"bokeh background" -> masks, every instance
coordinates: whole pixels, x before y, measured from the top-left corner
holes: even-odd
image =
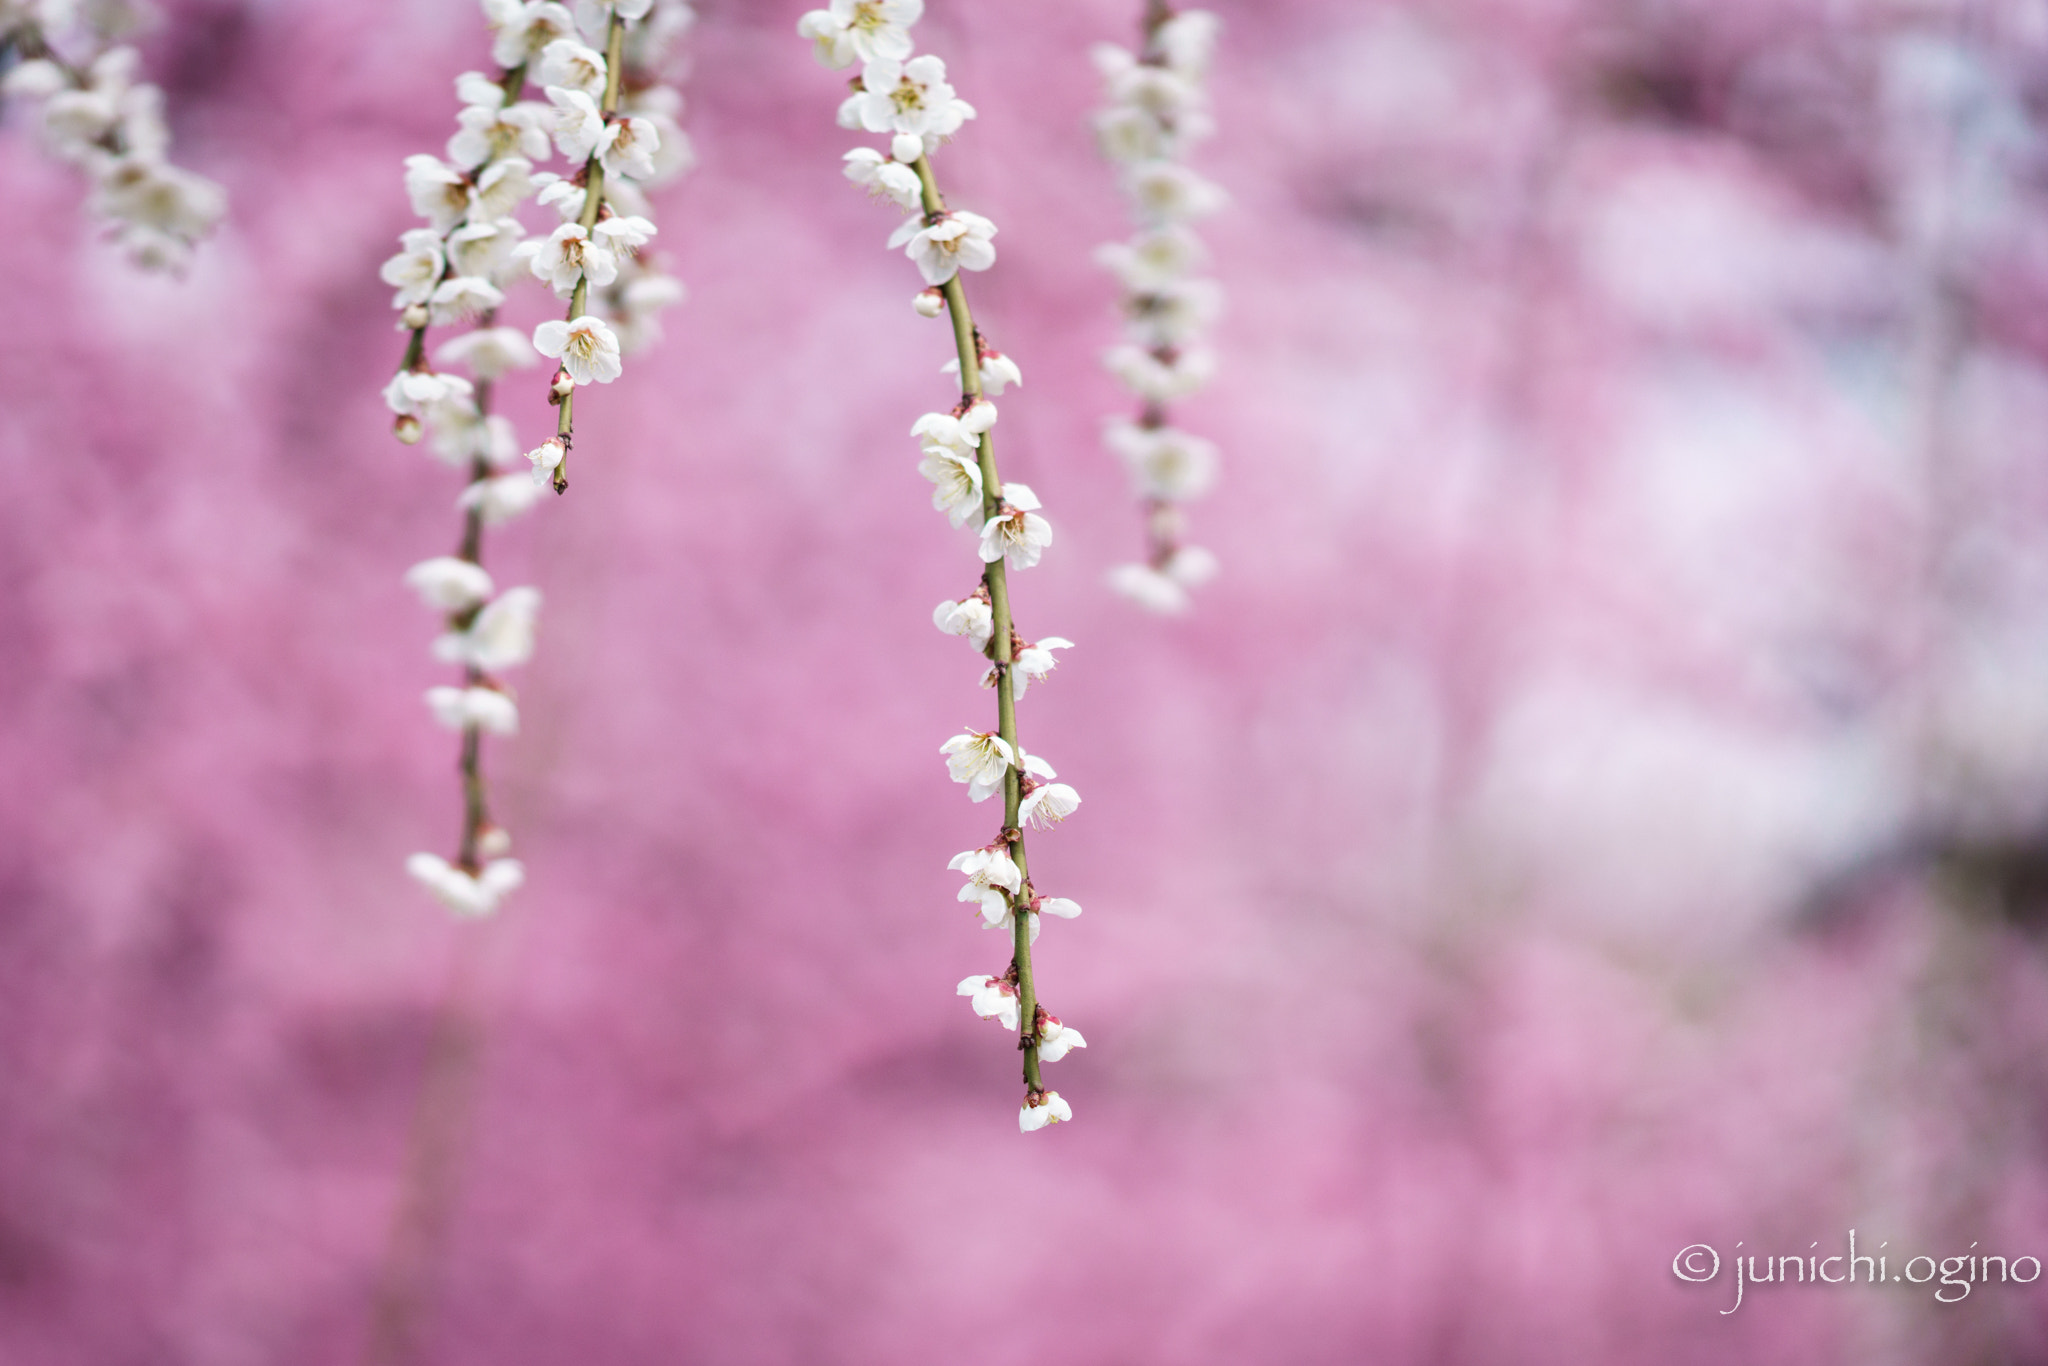
[[[792,32],[802,4],[704,0],[684,114],[702,165],[659,199],[662,253],[692,289],[661,344],[580,405],[575,488],[491,539],[494,572],[545,592],[540,653],[520,680],[526,732],[488,757],[530,883],[492,923],[454,925],[401,871],[457,831],[453,744],[418,701],[443,675],[403,569],[454,544],[456,475],[391,438],[379,393],[401,350],[376,268],[410,222],[399,164],[452,129],[452,77],[487,54],[473,4],[174,1],[142,40],[186,165],[227,185],[232,214],[181,282],[140,275],[89,236],[77,181],[11,116],[0,129],[7,300],[0,377],[0,1358],[20,1366],[647,1363],[2015,1363],[2048,1360],[2048,1296],[2006,1285],[1939,1307],[1926,1287],[1768,1286],[1682,1285],[1670,1261],[1689,1242],[1774,1253],[1865,1251],[2048,1253],[2048,5],[1824,0],[1218,0],[1217,136],[1195,158],[1235,201],[1204,229],[1229,295],[1219,383],[1183,410],[1229,462],[1193,527],[1225,567],[1189,619],[1142,617],[1102,586],[1141,529],[1098,422],[1128,406],[1095,360],[1115,336],[1114,283],[1088,260],[1124,214],[1088,134],[1091,41],[1132,39],[1138,4],[933,4],[918,34],[982,115],[938,160],[953,201],[1001,224],[998,267],[969,281],[984,327],[1029,381],[1001,403],[1003,468],[1044,497],[1060,539],[1017,589],[1022,628],[1080,642],[1023,707],[1025,733],[1087,805],[1031,850],[1042,888],[1088,908],[1040,941],[1044,995],[1091,1045],[1050,1069],[1077,1122],[1020,1138],[1014,1052],[952,992],[1004,954],[954,899],[946,858],[989,834],[937,758],[941,740],[991,711],[966,647],[931,630],[930,604],[972,587],[969,546],[930,510],[908,423],[947,401],[945,328],[912,315],[913,269],[881,244],[895,220],[840,179],[839,85]],[[533,371],[503,401],[527,434],[547,420]]]

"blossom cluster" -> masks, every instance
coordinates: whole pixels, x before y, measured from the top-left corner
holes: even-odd
[[[188,262],[193,245],[213,228],[225,211],[226,199],[219,185],[171,164],[161,88],[137,78],[141,58],[135,48],[116,41],[129,20],[122,5],[77,5],[66,0],[0,0],[0,94],[34,103],[40,138],[52,155],[81,169],[93,185],[87,208],[134,263],[146,269],[178,271]]]
[[[575,12],[553,0],[483,0],[496,71],[462,73],[453,83],[460,110],[443,155],[415,154],[404,163],[404,190],[423,225],[407,230],[380,271],[409,340],[403,362],[384,392],[397,435],[467,472],[456,507],[464,522],[460,550],[413,566],[406,579],[447,622],[434,656],[461,669],[461,685],[430,688],[425,701],[437,722],[461,734],[466,819],[455,859],[415,853],[407,869],[460,915],[488,915],[524,878],[504,832],[490,820],[480,768],[480,736],[515,734],[519,716],[513,692],[498,676],[531,656],[540,594],[528,586],[498,592],[480,562],[483,528],[527,512],[549,483],[563,489],[574,389],[619,378],[624,353],[659,338],[658,312],[681,299],[681,285],[645,262],[642,254],[657,232],[644,190],[689,168],[690,146],[677,124],[681,97],[655,75],[693,13],[683,0],[583,0]],[[555,434],[528,451],[508,419],[491,411],[492,389],[509,371],[534,366],[537,354],[556,361],[547,396],[559,409]],[[549,287],[569,307],[527,333],[496,321],[510,284],[529,277]],[[518,215],[531,200],[548,223],[532,232]],[[430,351],[426,337],[436,326],[464,328]],[[541,167],[559,153],[567,174]]]
[[[1216,561],[1205,548],[1183,543],[1183,504],[1207,492],[1217,476],[1218,458],[1213,443],[1169,423],[1168,405],[1204,386],[1214,374],[1214,356],[1201,342],[1220,308],[1220,290],[1214,281],[1197,277],[1208,261],[1204,246],[1188,225],[1223,205],[1222,191],[1183,164],[1187,151],[1213,130],[1204,85],[1218,24],[1213,14],[1192,10],[1175,13],[1156,3],[1147,17],[1143,47],[1137,53],[1113,44],[1098,44],[1092,55],[1106,84],[1107,104],[1095,117],[1100,152],[1115,165],[1137,227],[1130,240],[1101,246],[1096,257],[1121,283],[1127,336],[1103,357],[1108,370],[1142,402],[1137,417],[1115,417],[1105,423],[1104,442],[1125,467],[1146,510],[1148,558],[1112,570],[1111,587],[1141,606],[1162,613],[1180,613],[1190,606],[1189,590],[1213,577]]]
[[[964,877],[957,899],[971,906],[985,928],[1005,931],[1012,959],[1002,974],[970,976],[957,986],[976,1014],[1020,1035],[1026,1091],[1018,1123],[1027,1132],[1073,1117],[1068,1101],[1042,1085],[1038,1067],[1085,1045],[1085,1039],[1037,1003],[1030,953],[1044,917],[1071,918],[1081,911],[1075,901],[1041,894],[1028,872],[1023,831],[1050,828],[1079,808],[1080,796],[1040,757],[1027,753],[1018,739],[1015,703],[1056,668],[1056,652],[1073,644],[1054,635],[1028,642],[1016,630],[1010,615],[1008,573],[1036,567],[1054,536],[1039,499],[1027,485],[999,478],[991,438],[999,413],[991,399],[1023,381],[1016,362],[988,345],[969,313],[960,273],[986,270],[996,262],[995,224],[980,215],[946,208],[932,175],[930,156],[976,113],[949,85],[941,58],[914,54],[911,28],[922,14],[922,0],[833,0],[829,7],[805,14],[797,27],[827,67],[861,67],[839,111],[840,126],[887,138],[886,150],[863,146],[844,155],[846,177],[907,213],[886,244],[905,252],[927,287],[912,299],[919,314],[953,316],[958,355],[941,369],[957,378],[962,397],[951,410],[925,413],[909,429],[920,449],[919,472],[933,485],[932,506],[971,535],[981,574],[970,594],[938,604],[932,620],[947,635],[965,637],[983,659],[982,683],[997,693],[997,727],[966,731],[940,746],[950,775],[976,804],[1001,795],[1004,817],[990,842],[956,855],[947,866]]]

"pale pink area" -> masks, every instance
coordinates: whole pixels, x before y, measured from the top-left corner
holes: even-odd
[[[1000,223],[998,266],[969,284],[990,340],[1025,368],[997,431],[1005,472],[1039,492],[1059,540],[1015,589],[1022,632],[1080,642],[1022,706],[1025,735],[1087,804],[1030,849],[1040,890],[1086,906],[1039,943],[1041,991],[1090,1046],[1047,1069],[1077,1122],[1020,1137],[1015,1052],[951,987],[1004,964],[944,865],[993,832],[944,773],[939,743],[994,714],[968,647],[930,628],[931,604],[973,587],[972,542],[931,511],[908,426],[948,401],[946,328],[913,315],[914,268],[882,245],[896,219],[841,179],[840,83],[792,33],[801,4],[706,3],[686,94],[701,169],[660,198],[660,250],[691,288],[661,344],[579,399],[573,490],[490,540],[492,573],[547,595],[520,735],[488,760],[530,881],[493,925],[453,926],[401,871],[413,849],[453,850],[454,745],[420,706],[434,625],[399,576],[455,538],[454,475],[391,437],[378,394],[401,349],[375,269],[408,225],[398,166],[452,129],[452,76],[487,59],[473,5],[181,3],[144,43],[185,164],[226,184],[231,217],[182,283],[143,278],[83,237],[75,177],[0,127],[0,224],[13,264],[0,376],[0,1357],[12,1366],[323,1366],[360,1360],[436,1012],[470,935],[485,1048],[416,1359],[448,1366],[667,1363],[1779,1363],[2023,1361],[2048,1350],[2048,1297],[2006,1285],[1939,1307],[1924,1287],[1771,1286],[1681,1285],[1676,1251],[1839,1252],[1850,1228],[1909,1252],[2048,1254],[2048,982],[2036,933],[2048,786],[2048,272],[2038,119],[2048,33],[1999,7],[1963,29],[1840,4],[1224,3],[1215,139],[1197,158],[1235,203],[1204,228],[1228,294],[1218,383],[1182,413],[1225,452],[1224,482],[1190,514],[1224,569],[1186,620],[1141,618],[1101,586],[1141,533],[1099,421],[1129,407],[1095,359],[1115,335],[1112,283],[1087,258],[1124,220],[1087,133],[1090,41],[1128,39],[1139,6],[932,5],[918,35],[981,115],[935,162],[954,202]],[[504,404],[530,435],[548,418],[532,371]]]

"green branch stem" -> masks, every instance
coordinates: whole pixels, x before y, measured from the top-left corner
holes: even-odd
[[[606,46],[607,78],[600,112],[607,123],[616,111],[622,84],[625,23],[614,9],[608,23]],[[584,167],[585,202],[579,221],[587,239],[597,222],[603,208],[605,171],[597,151],[593,150]],[[559,496],[568,486],[567,468],[571,444],[574,386],[559,398],[557,438],[563,445],[563,454],[554,471],[552,487]],[[579,274],[567,313],[567,322],[584,315],[587,304],[588,280]]]
[[[1013,631],[1004,558],[985,564],[983,579],[990,601],[992,628],[988,652],[995,665],[999,735],[1014,755],[1004,785],[1004,830],[1011,835],[1010,854],[1020,873],[1020,887],[1030,887],[1026,851],[1019,818],[1022,795],[1022,752],[1018,737],[1012,669]],[[1023,1055],[1023,1078],[1032,1093],[1042,1091],[1038,1051],[1037,1004],[1032,965],[1028,897],[1004,892],[1011,909],[1014,972],[1019,1002],[1019,1042]],[[970,403],[981,395],[978,335],[958,271],[942,288],[955,338],[963,399]],[[1002,489],[990,431],[981,433],[977,447],[982,486],[984,522],[998,514]],[[927,158],[920,156],[912,166],[920,180],[922,207],[929,223],[947,211]]]

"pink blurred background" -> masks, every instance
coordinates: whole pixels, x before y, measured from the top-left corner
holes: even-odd
[[[692,290],[661,344],[580,405],[575,489],[492,539],[493,572],[546,593],[539,655],[520,680],[526,732],[488,757],[530,884],[494,923],[456,926],[401,871],[414,848],[453,851],[454,745],[420,706],[434,626],[399,575],[454,543],[456,476],[391,438],[378,394],[401,350],[376,268],[410,221],[399,162],[447,137],[454,74],[486,60],[474,5],[185,2],[143,39],[186,165],[227,185],[232,214],[183,282],[144,277],[87,238],[77,181],[11,119],[0,135],[10,299],[0,350],[0,1358],[13,1366],[431,1363],[2011,1363],[2048,1360],[2048,1296],[2005,1284],[1938,1306],[1925,1286],[1754,1286],[1681,1284],[1676,1251],[1840,1252],[1848,1230],[1910,1253],[2048,1254],[2048,69],[2048,8],[2031,3],[1218,0],[1217,137],[1196,159],[1235,199],[1205,230],[1229,295],[1219,383],[1184,410],[1229,462],[1193,527],[1225,567],[1188,620],[1140,617],[1101,585],[1139,546],[1139,518],[1096,426],[1128,405],[1095,361],[1115,335],[1113,284],[1088,258],[1125,220],[1087,133],[1093,40],[1131,41],[1138,5],[933,4],[919,35],[982,115],[938,160],[953,201],[1001,224],[998,267],[970,282],[985,329],[1029,380],[1002,404],[1003,468],[1043,496],[1060,540],[1016,591],[1022,630],[1080,642],[1023,708],[1027,740],[1088,803],[1031,850],[1040,888],[1088,908],[1040,942],[1042,992],[1091,1045],[1050,1069],[1077,1122],[1020,1138],[1014,1051],[952,991],[1005,956],[955,901],[946,858],[989,834],[937,758],[941,740],[992,712],[966,647],[931,630],[930,604],[972,587],[972,556],[929,507],[908,424],[948,400],[945,328],[912,315],[913,269],[881,244],[895,220],[839,178],[838,82],[793,34],[801,4],[703,3],[685,114],[702,166],[660,199],[663,253]],[[546,420],[535,379],[505,399],[526,434]]]

